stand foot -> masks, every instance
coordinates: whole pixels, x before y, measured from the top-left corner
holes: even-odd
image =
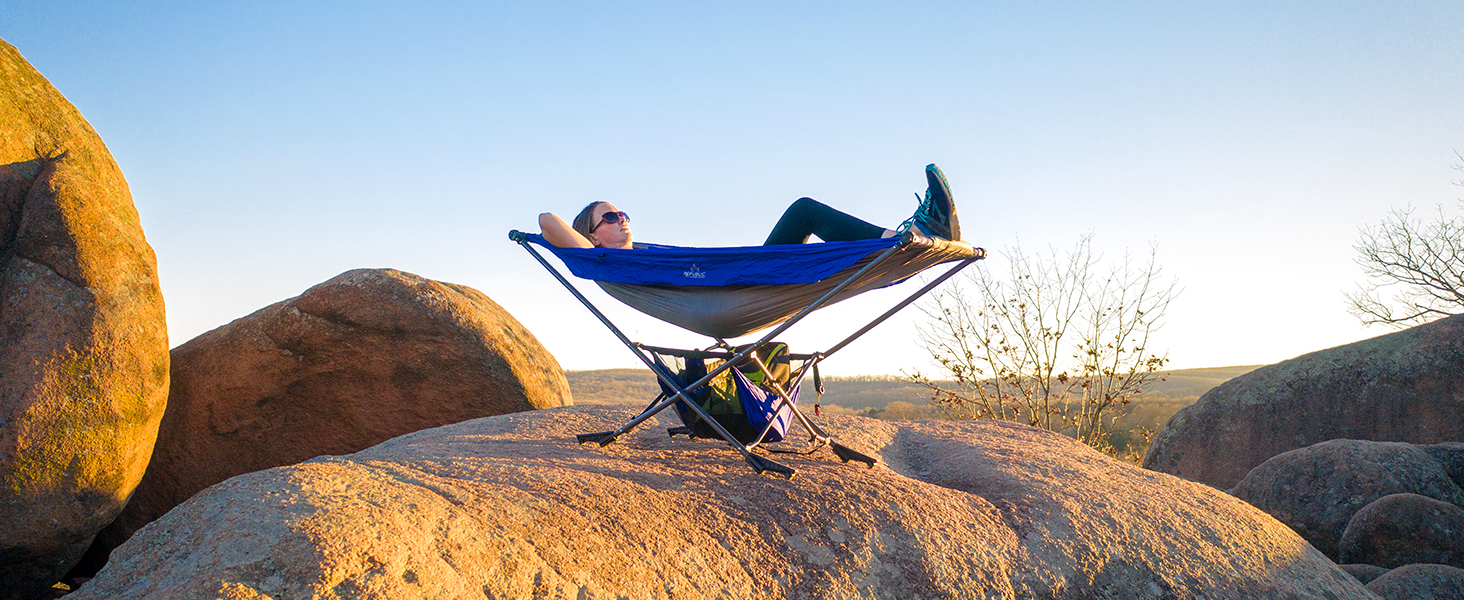
[[[689,438],[693,439],[696,437],[691,427],[680,426],[678,427],[667,428],[667,432],[669,437],[673,438],[677,435],[685,435]]]
[[[829,446],[842,462],[847,463],[852,460],[865,463],[872,469],[879,460],[866,455],[835,442],[830,442]]]
[[[778,474],[784,475],[791,480],[796,473],[796,470],[754,454],[746,454],[746,461],[755,469],[758,474],[762,474],[768,471]]]
[[[599,432],[582,434],[576,434],[577,442],[581,444],[592,442],[598,443],[602,447],[614,442],[619,437],[612,431]]]

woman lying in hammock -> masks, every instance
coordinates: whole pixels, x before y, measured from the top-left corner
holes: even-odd
[[[787,209],[763,245],[806,243],[812,234],[824,241],[848,241],[892,237],[898,232],[874,225],[806,197],[796,201]],[[553,213],[542,213],[538,218],[545,241],[559,247],[602,248],[633,248],[629,214],[602,200],[586,206],[575,218],[572,226]],[[926,194],[914,215],[906,222],[927,236],[960,241],[959,225],[948,184],[937,166],[932,163],[925,168],[928,185]]]

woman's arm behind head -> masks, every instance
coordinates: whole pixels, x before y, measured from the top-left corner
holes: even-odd
[[[543,237],[551,244],[558,247],[594,248],[594,246],[589,240],[575,230],[560,217],[553,213],[546,212],[539,215],[539,223]]]

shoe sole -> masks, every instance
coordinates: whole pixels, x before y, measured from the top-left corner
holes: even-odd
[[[957,214],[950,188],[944,174],[934,163],[926,165],[927,182],[929,187],[939,189],[944,197],[944,207],[949,215],[950,241],[957,241],[961,240],[960,229]]]

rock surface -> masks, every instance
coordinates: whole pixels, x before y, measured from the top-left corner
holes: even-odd
[[[80,557],[94,534],[116,516],[145,471],[167,397],[169,360],[164,311],[153,252],[145,239],[125,179],[101,139],[76,109],[10,45],[0,40],[0,583],[0,598],[26,598],[45,591]]]
[[[1363,563],[1392,568],[1414,563],[1442,564],[1464,568],[1464,508],[1421,495],[1404,493],[1385,496],[1365,506],[1352,516],[1340,540],[1340,563]]]
[[[1453,442],[1423,446],[1423,449],[1441,465],[1449,476],[1462,488],[1464,488],[1464,443]]]
[[[319,455],[352,453],[409,432],[490,415],[573,404],[563,371],[551,354],[514,318],[479,291],[394,270],[364,269],[346,272],[301,294],[206,333],[173,350],[172,393],[151,465],[126,510],[97,540],[108,551],[143,526],[206,487],[242,473],[297,463]]]
[[[667,418],[656,417],[612,446],[575,445],[573,433],[609,429],[636,414],[622,407],[568,407],[479,419],[407,435],[350,456],[320,457],[299,465],[242,475],[211,488],[139,531],[73,599],[230,597],[513,598],[1200,598],[1372,598],[1363,586],[1280,523],[1243,502],[1206,486],[1122,464],[1057,434],[1006,422],[886,422],[850,416],[815,417],[848,444],[884,460],[874,469],[838,463],[830,452],[773,456],[800,472],[791,480],[755,475],[735,453],[719,442],[666,437]]]
[[[1464,441],[1464,318],[1461,314],[1401,331],[1299,357],[1244,374],[1207,392],[1193,405],[1178,412],[1155,437],[1143,466],[1228,490],[1252,469],[1274,455],[1331,439],[1357,439],[1425,444]]]
[[[1464,569],[1442,565],[1426,564],[1414,564],[1391,570],[1368,583],[1366,588],[1386,600],[1464,600]]]
[[[1388,571],[1389,569],[1370,564],[1344,563],[1339,565],[1342,569],[1350,574],[1361,583],[1366,584],[1370,582]]]
[[[1448,476],[1442,467],[1421,447],[1405,443],[1352,440],[1332,440],[1276,456],[1252,470],[1230,493],[1286,523],[1329,557],[1338,559],[1340,541],[1353,515],[1369,503],[1392,494],[1413,493],[1455,504],[1464,503],[1464,492]]]

